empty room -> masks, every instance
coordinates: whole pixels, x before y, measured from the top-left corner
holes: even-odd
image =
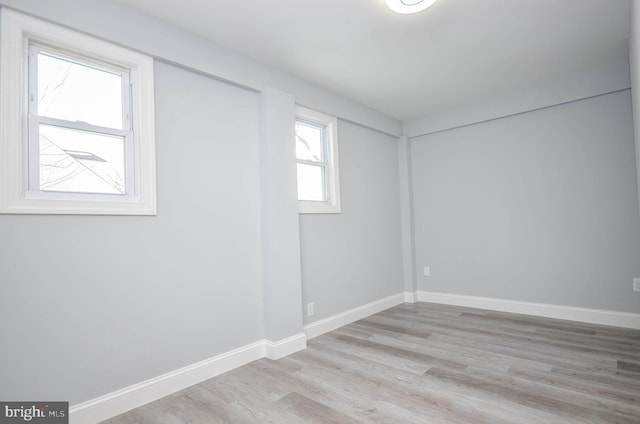
[[[86,424],[327,423],[557,424],[640,423],[640,0],[0,0],[0,423]]]

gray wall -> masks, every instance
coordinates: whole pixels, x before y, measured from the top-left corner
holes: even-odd
[[[411,143],[416,255],[416,270],[419,290],[632,312],[640,312],[640,296],[631,290],[633,277],[640,277],[640,233],[630,92],[620,92],[415,138]],[[431,266],[432,277],[422,276],[425,264]]]
[[[304,308],[310,301],[315,303],[315,316],[305,318],[307,324],[382,298],[403,292],[402,250],[401,241],[397,142],[395,138],[340,120],[338,128],[342,214],[300,214],[300,227],[303,293]]]
[[[631,5],[631,31],[629,41],[630,70],[632,91],[633,109],[635,135],[635,139],[638,194],[640,199],[640,2],[637,0],[632,0]]]
[[[262,339],[263,324],[260,252],[258,95],[161,63],[156,63],[156,110],[158,189],[158,217],[92,216],[0,216],[0,338],[3,350],[0,365],[0,400],[59,399],[78,403]]]
[[[302,301],[299,220],[297,193],[297,182],[295,138],[295,100],[293,95],[271,88],[266,88],[260,92],[260,146],[261,214],[263,299],[265,339],[273,343],[294,336],[298,337],[303,336]],[[271,359],[279,356],[266,352]]]
[[[286,261],[270,261],[270,245],[280,247],[280,230],[293,228],[288,238],[287,254],[297,242],[297,213],[292,227],[290,220],[266,219],[275,210],[261,200],[280,184],[279,180],[266,181],[259,174],[269,167],[260,159],[260,146],[265,146],[259,119],[272,116],[273,109],[261,110],[258,92],[268,86],[285,91],[298,103],[393,134],[401,134],[401,122],[210,42],[188,32],[108,0],[0,0],[2,4],[135,49],[160,59],[156,70],[156,143],[157,143],[158,217],[0,215],[0,336],[3,341],[2,361],[0,361],[0,399],[68,399],[73,405],[267,337],[289,337],[289,325],[301,330],[300,262],[287,261],[286,268],[276,270],[297,278],[297,287],[293,286],[294,277],[284,289],[272,270]],[[379,238],[390,245],[388,256],[380,259],[384,248],[365,246],[364,240],[352,242],[348,237],[370,232],[350,229],[333,237],[341,245],[364,246],[364,251],[355,256],[360,262],[370,257],[384,265],[369,267],[366,263],[351,264],[345,268],[359,266],[358,284],[336,303],[336,313],[400,291],[397,201],[395,197],[360,221],[356,217],[361,211],[370,212],[357,203],[362,200],[377,207],[371,195],[349,188],[350,184],[368,188],[355,170],[345,172],[344,166],[359,166],[358,151],[343,166],[347,191],[357,191],[353,197],[355,205],[345,213],[356,226],[381,226]],[[387,197],[397,196],[397,170],[393,138],[348,124],[346,134],[356,134],[353,146],[371,139],[376,148],[369,161],[379,162],[391,180],[381,179],[379,186]],[[292,126],[293,112],[287,122],[278,122],[274,125]],[[295,184],[295,167],[286,183]],[[271,165],[287,158],[277,153]],[[281,316],[283,302],[289,315]],[[287,327],[275,328],[286,319]],[[366,234],[368,242],[379,239]],[[380,158],[389,149],[392,156]]]

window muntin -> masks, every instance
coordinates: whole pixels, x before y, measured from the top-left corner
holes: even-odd
[[[298,196],[301,213],[340,213],[338,166],[337,137],[337,119],[308,109],[298,107],[295,125]]]
[[[129,73],[112,65],[34,44],[29,47],[29,73],[28,186],[27,195],[41,196],[43,192],[70,193],[129,196],[133,195],[133,184],[126,182],[133,179],[133,160],[132,153],[133,135],[130,123],[129,84]]]
[[[153,58],[79,32],[11,10],[3,8],[0,14],[0,141],[0,213],[140,215],[156,215],[155,147]]]
[[[329,197],[327,180],[328,174],[327,169],[329,165],[327,161],[327,133],[325,124],[311,121],[298,116],[296,123],[296,145],[298,188],[298,200],[322,202],[326,202]]]

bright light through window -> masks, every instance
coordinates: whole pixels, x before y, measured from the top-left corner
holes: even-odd
[[[30,175],[30,185],[32,189],[44,192],[52,192],[121,195],[127,195],[127,161],[132,162],[127,156],[127,145],[132,143],[126,118],[130,106],[124,93],[128,86],[128,73],[117,70],[99,62],[81,61],[72,56],[57,52],[53,53],[46,48],[35,45],[30,48],[30,80],[38,82],[31,87],[32,98],[30,102],[32,121],[30,125],[30,140],[33,148],[39,152],[38,168],[33,168]]]
[[[123,129],[123,110],[122,81],[121,75],[116,74],[80,64],[67,59],[55,57],[41,52],[37,56],[38,81],[37,85],[38,115],[75,122],[77,121],[105,127]]]
[[[326,200],[326,197],[324,167],[299,163],[297,165],[298,191],[298,199],[300,200],[322,202]]]
[[[326,166],[325,155],[326,145],[325,138],[326,129],[323,124],[313,123],[299,119],[296,121],[296,153],[298,161],[297,169],[298,179],[298,200],[323,202],[327,200],[326,179]]]
[[[125,160],[124,141],[122,137],[98,134],[77,130],[45,125],[40,125],[39,137],[40,173],[40,189],[44,191],[78,192],[91,193],[124,194]]]
[[[335,118],[313,111],[299,107],[295,123],[298,196],[301,213],[340,213],[339,193],[338,162],[336,127],[337,122]]]
[[[323,125],[311,124],[298,120],[296,123],[296,150],[297,158],[311,161],[322,162],[324,159],[324,149],[325,129]]]
[[[2,7],[0,16],[0,80],[2,102],[0,117],[0,214],[61,214],[156,215],[156,187],[153,58],[98,38]]]

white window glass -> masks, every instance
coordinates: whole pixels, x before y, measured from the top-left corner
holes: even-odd
[[[308,109],[298,107],[295,125],[295,132],[299,210],[303,213],[340,213],[338,150],[337,145],[337,119]]]
[[[324,167],[298,163],[297,166],[298,188],[298,200],[324,202],[326,198]]]
[[[82,122],[105,127],[123,129],[123,108],[122,79],[121,75],[79,63],[69,58],[56,57],[47,52],[38,52],[37,57],[37,83],[38,115],[75,122]]]
[[[40,190],[105,194],[125,194],[125,162],[124,137],[98,134],[89,132],[46,125],[40,125],[39,137],[40,173]]]
[[[296,123],[296,154],[298,159],[302,159],[320,162],[324,160],[324,154],[325,130],[324,126],[309,123],[298,120]]]
[[[30,159],[29,186],[31,193],[51,192],[64,193],[125,196],[130,194],[133,185],[126,182],[133,162],[131,145],[134,141],[125,119],[130,109],[127,96],[123,95],[128,84],[129,74],[110,65],[87,58],[83,61],[75,55],[35,44],[30,47],[29,75],[31,96],[29,104],[30,112],[29,140],[31,153]]]

